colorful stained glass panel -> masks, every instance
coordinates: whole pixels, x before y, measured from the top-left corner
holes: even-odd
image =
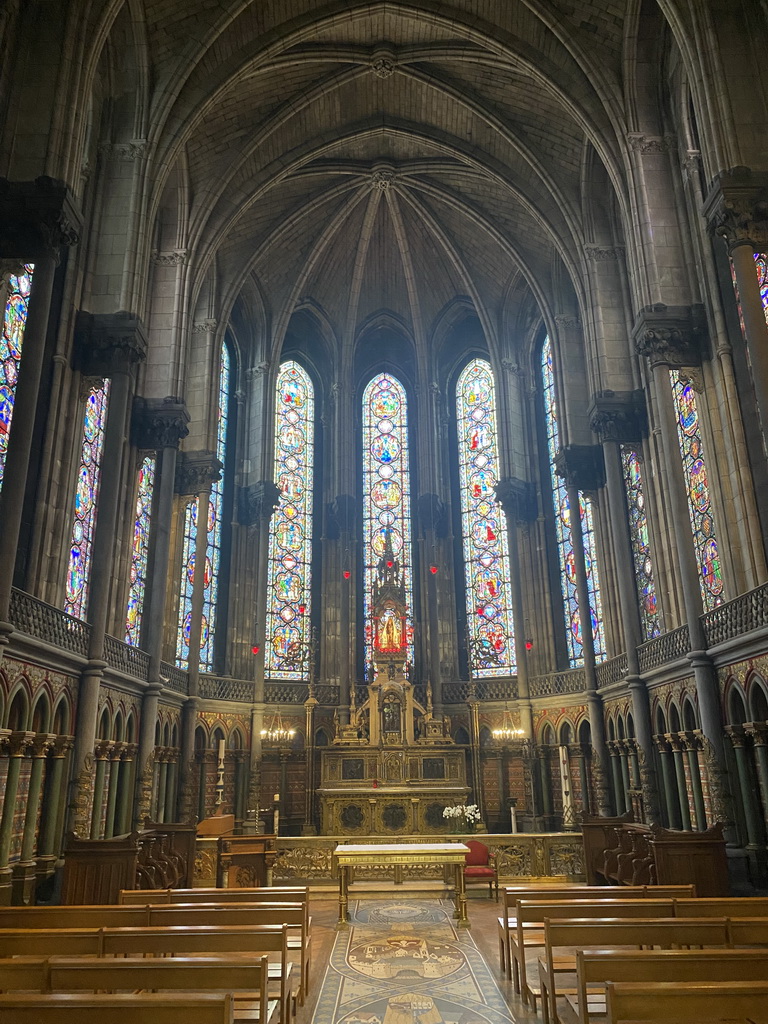
[[[4,291],[6,296],[2,332],[0,339],[0,490],[2,487],[6,455],[8,446],[25,330],[26,326],[34,264],[25,264],[23,273],[10,276]]]
[[[382,373],[369,382],[364,392],[362,407],[363,429],[363,448],[364,634],[366,677],[372,679],[374,660],[373,588],[378,560],[383,555],[389,539],[395,557],[399,560],[405,586],[407,614],[406,631],[408,662],[413,662],[413,637],[412,620],[413,598],[410,499],[410,479],[407,426],[407,396],[402,384],[393,375]]]
[[[185,509],[182,546],[182,568],[178,623],[177,628],[176,661],[177,667],[188,669],[192,618],[192,604],[195,576],[195,556],[199,499],[194,499]]]
[[[661,617],[656,594],[642,475],[642,462],[639,453],[629,445],[621,445],[621,456],[626,493],[629,529],[643,640],[648,640],[660,635],[662,631]]]
[[[90,389],[86,402],[82,433],[81,454],[75,497],[75,507],[71,538],[69,564],[66,583],[66,594],[64,610],[69,614],[79,618],[86,618],[91,558],[95,531],[110,383],[106,380]]]
[[[309,375],[297,362],[290,360],[281,364],[277,381],[275,433],[275,480],[280,492],[280,501],[271,521],[267,586],[268,601],[266,626],[265,671],[267,678],[306,679],[309,673],[309,647],[311,632],[312,487],[314,463],[314,389]]]
[[[140,646],[142,621],[146,587],[151,521],[152,501],[154,489],[156,461],[155,455],[148,455],[143,460],[139,469],[131,560],[129,594],[126,621],[126,643],[136,647]]]
[[[516,672],[514,627],[511,604],[508,540],[505,514],[494,497],[499,471],[495,385],[491,366],[487,361],[475,359],[466,366],[457,382],[457,423],[459,446],[459,468],[470,668],[472,675],[479,678],[507,675]]]

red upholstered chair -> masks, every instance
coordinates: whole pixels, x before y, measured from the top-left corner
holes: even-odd
[[[476,881],[487,882],[489,886],[489,898],[495,892],[495,899],[498,903],[498,878],[495,854],[486,846],[477,840],[466,840],[465,845],[469,848],[469,852],[465,855],[465,862],[464,873],[465,883]]]

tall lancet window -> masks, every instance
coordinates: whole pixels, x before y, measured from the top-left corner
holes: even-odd
[[[199,497],[186,507],[182,543],[182,569],[177,636],[176,662],[179,667],[188,668],[192,627],[192,605],[197,573],[196,556],[198,530],[205,529],[205,556],[202,586],[203,590],[199,666],[202,671],[211,671],[214,666],[216,619],[221,566],[222,522],[224,499],[224,470],[220,479],[212,483],[209,500]],[[222,344],[216,397],[217,405],[216,457],[224,468],[226,463],[232,369],[230,354],[226,344]]]
[[[661,618],[656,594],[643,482],[641,457],[631,445],[621,444],[621,456],[627,500],[627,506],[631,545],[643,640],[652,639],[662,633]]]
[[[511,607],[508,541],[505,513],[494,498],[499,475],[498,434],[494,377],[489,362],[475,358],[465,368],[457,381],[457,416],[460,488],[470,668],[474,677],[489,677],[514,673],[516,669],[513,616]]]
[[[583,665],[583,635],[577,595],[576,561],[572,538],[569,500],[565,484],[556,472],[555,459],[560,446],[558,408],[551,341],[546,337],[542,350],[541,368],[548,454],[555,515],[556,536],[561,570],[561,582],[570,667]],[[592,502],[578,491],[585,559],[585,566],[595,657],[599,660],[606,658],[604,630],[595,544]]]
[[[374,676],[374,629],[372,601],[377,565],[390,544],[392,553],[399,562],[406,597],[406,641],[408,662],[413,663],[413,633],[412,629],[413,599],[410,485],[407,420],[407,396],[403,386],[393,375],[382,373],[369,382],[364,391],[362,405],[363,447],[364,629],[365,664],[366,677],[370,682]]]
[[[310,376],[297,362],[290,360],[281,364],[277,381],[275,434],[275,480],[280,492],[280,500],[272,519],[270,534],[267,589],[268,599],[266,626],[265,671],[268,678],[307,679],[309,670],[309,650],[311,615],[311,571],[314,444],[314,391]]]
[[[97,383],[90,388],[87,396],[81,438],[81,451],[75,496],[74,515],[71,534],[69,564],[66,583],[65,612],[79,618],[86,618],[92,551],[95,531],[110,383],[109,379]]]
[[[711,610],[722,603],[724,586],[713,511],[708,483],[708,476],[696,400],[696,394],[691,380],[678,370],[670,370],[670,378],[677,416],[678,435],[685,479],[687,484],[689,513],[699,575],[700,588],[705,609]]]
[[[134,525],[131,558],[129,596],[127,609],[125,642],[133,646],[140,646],[144,605],[147,577],[152,505],[156,464],[156,457],[148,454],[142,461],[138,476],[137,495],[134,513]]]
[[[21,360],[23,342],[27,319],[32,277],[34,266],[26,263],[21,274],[10,276],[4,289],[5,303],[2,331],[0,338],[0,490],[2,484],[15,398],[16,387]]]

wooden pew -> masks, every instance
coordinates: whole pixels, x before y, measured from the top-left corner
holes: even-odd
[[[555,950],[562,947],[583,949],[592,946],[610,949],[621,947],[636,949],[642,946],[658,946],[670,948],[676,946],[726,947],[729,943],[729,919],[679,918],[581,919],[568,919],[546,918],[544,924],[544,956],[538,960],[540,988],[544,1022],[548,1024],[551,1012],[556,1022],[557,976],[566,973],[576,973],[576,959],[574,955],[555,956]]]
[[[43,928],[31,929],[0,929],[0,958],[19,956],[46,957],[58,954],[98,956],[103,954],[103,930],[94,928],[82,929],[63,929],[51,930]]]
[[[132,905],[189,903],[232,902],[238,903],[267,901],[276,902],[295,902],[308,900],[308,886],[281,886],[274,887],[231,889],[207,888],[179,889],[120,890],[119,905]]]
[[[768,917],[768,897],[744,897],[722,898],[675,899],[675,916],[686,917],[702,916],[707,917]]]
[[[595,885],[589,886],[537,886],[512,886],[503,888],[503,916],[498,918],[498,932],[500,963],[500,970],[512,980],[512,966],[510,954],[510,933],[515,927],[515,905],[520,900],[530,900],[553,901],[582,899],[682,898],[695,896],[695,886],[636,886],[616,887]]]
[[[544,917],[561,918],[648,918],[652,916],[674,917],[674,900],[647,899],[615,900],[568,900],[559,902],[527,901],[517,901],[515,929],[510,932],[509,946],[513,969],[513,981],[525,1004],[531,999],[535,1011],[538,993],[528,985],[526,962],[526,950],[544,944]]]
[[[720,981],[696,984],[672,982],[663,982],[655,984],[616,983],[609,981],[606,985],[608,1010],[607,1019],[613,1024],[625,1021],[640,1020],[651,1022],[688,1021],[718,1021],[740,1017],[747,1017],[756,1024],[766,1024],[768,1020],[768,982]]]
[[[234,1024],[234,1000],[230,994],[174,993],[109,995],[105,994],[48,994],[18,993],[0,995],[0,1024],[123,1024],[132,1019],[144,1024]]]
[[[622,982],[655,982],[672,981],[689,982],[712,981],[768,981],[768,950],[701,949],[697,950],[614,950],[576,951],[576,993],[565,993],[565,1006],[557,1013],[562,1024],[589,1024],[597,1019],[602,1022],[606,1014],[605,985],[607,981]]]
[[[730,918],[729,923],[729,942],[734,947],[753,947],[768,946],[768,918]]]

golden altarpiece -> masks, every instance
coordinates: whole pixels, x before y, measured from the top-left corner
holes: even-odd
[[[428,683],[425,705],[415,699],[413,686],[407,678],[408,626],[404,582],[400,564],[388,543],[378,563],[372,599],[374,660],[365,698],[358,706],[352,686],[349,725],[337,725],[334,744],[322,752],[320,796],[322,833],[343,836],[436,834],[445,832],[444,807],[465,801],[468,793],[465,751],[455,746],[449,734],[449,720],[433,715],[431,687]]]

